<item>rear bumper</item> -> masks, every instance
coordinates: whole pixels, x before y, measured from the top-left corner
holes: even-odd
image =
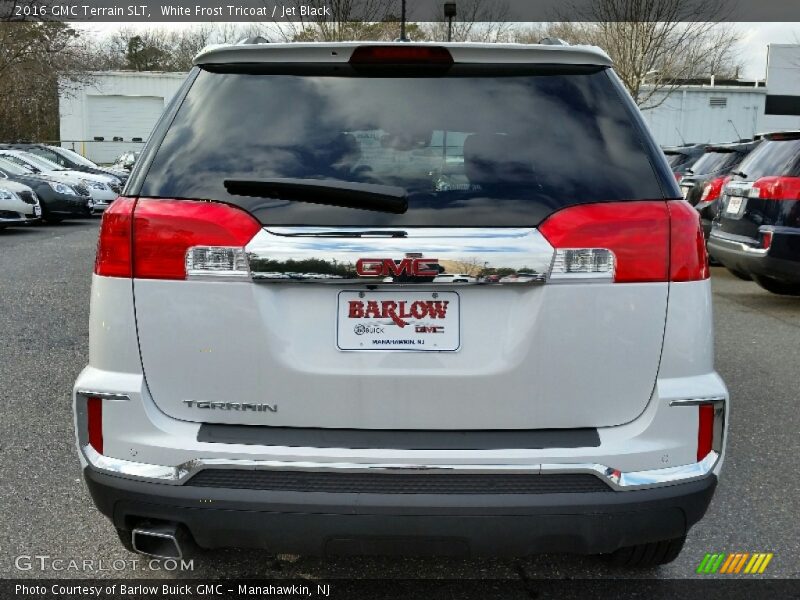
[[[5,217],[2,211],[0,211],[0,225],[10,225],[31,223],[39,220],[39,217],[32,214],[28,215],[24,213],[18,213],[18,216],[14,217],[6,216]]]
[[[800,283],[800,229],[792,228],[770,228],[773,236],[769,249],[757,248],[757,240],[736,239],[713,234],[709,237],[708,244],[709,253],[726,267],[753,276],[768,277],[790,283]]]
[[[705,514],[718,480],[714,474],[688,483],[636,491],[539,494],[366,494],[276,491],[179,486],[135,481],[100,473],[87,467],[83,473],[96,506],[120,528],[129,529],[145,518],[183,523],[202,548],[236,547],[261,548],[274,552],[310,555],[344,554],[523,555],[541,552],[607,553],[621,547],[682,536]]]

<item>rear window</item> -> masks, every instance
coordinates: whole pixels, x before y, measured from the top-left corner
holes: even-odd
[[[48,149],[44,149],[39,147],[26,147],[24,151],[39,157],[44,158],[57,164],[61,166],[66,166],[66,162],[54,152]]]
[[[472,75],[467,71],[442,77],[309,75],[199,72],[153,158],[139,193],[148,197],[208,199],[236,204],[249,210],[265,223],[277,225],[535,226],[549,214],[569,204],[664,197],[636,120],[606,71],[597,67],[561,73],[552,69],[517,73],[504,68],[502,76]],[[408,192],[409,209],[400,215],[271,198],[256,199],[228,194],[224,180],[255,178],[325,179],[402,187]]]
[[[0,156],[0,168],[7,173],[12,176],[19,176],[30,175],[33,173],[27,168],[19,165],[7,159],[11,157],[3,155],[4,156]]]
[[[703,175],[713,173],[721,170],[728,169],[735,165],[741,155],[736,152],[706,152],[692,165],[691,170],[694,175]]]
[[[689,158],[687,155],[680,153],[674,153],[667,152],[665,155],[667,159],[669,166],[673,168],[679,166],[689,160]]]
[[[737,171],[744,174],[744,179],[753,180],[767,176],[795,175],[800,154],[800,139],[793,139],[789,140],[768,140],[759,145],[740,165]]]

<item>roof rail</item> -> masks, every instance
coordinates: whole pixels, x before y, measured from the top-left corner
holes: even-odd
[[[539,44],[546,45],[567,46],[571,46],[568,42],[560,38],[552,37],[547,37],[540,40]]]
[[[251,37],[245,38],[239,41],[236,45],[246,45],[261,44],[270,43],[269,40],[261,36],[253,36]]]

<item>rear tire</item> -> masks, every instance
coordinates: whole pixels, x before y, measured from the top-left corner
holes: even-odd
[[[752,281],[752,277],[744,272],[728,268],[727,270],[733,275],[738,278],[747,281]]]
[[[781,282],[773,279],[758,277],[754,279],[758,285],[764,289],[774,294],[790,296],[800,296],[800,284],[794,284]]]
[[[621,548],[614,552],[603,557],[614,566],[630,568],[645,568],[668,564],[676,559],[683,547],[686,537],[683,537]]]

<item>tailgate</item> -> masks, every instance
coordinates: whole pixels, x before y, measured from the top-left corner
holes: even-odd
[[[373,231],[365,237],[306,228],[263,229],[247,247],[252,281],[168,281],[137,279],[134,284],[139,338],[147,384],[156,403],[168,415],[189,421],[308,427],[400,429],[447,429],[566,428],[607,426],[629,422],[643,411],[652,394],[659,363],[667,303],[668,283],[545,282],[555,251],[535,229],[408,229],[405,238]],[[477,275],[474,283],[434,283],[428,272],[437,269]],[[507,275],[499,279],[480,276],[488,271]],[[400,345],[380,340],[410,340]]]

